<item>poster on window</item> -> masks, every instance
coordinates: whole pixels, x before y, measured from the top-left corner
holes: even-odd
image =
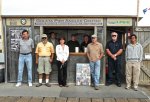
[[[19,39],[21,39],[21,34],[22,30],[10,30],[11,42],[10,40],[11,46],[11,51],[13,51],[18,52],[19,50]]]
[[[76,85],[84,85],[82,86],[86,85],[87,85],[87,86],[91,84],[91,80],[90,71],[90,67],[89,63],[77,63],[76,66]]]

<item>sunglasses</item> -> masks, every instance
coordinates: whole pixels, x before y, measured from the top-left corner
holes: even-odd
[[[95,37],[92,37],[92,39],[95,39]]]
[[[41,39],[46,39],[46,37],[44,37]]]
[[[116,37],[118,35],[112,35],[112,37]]]

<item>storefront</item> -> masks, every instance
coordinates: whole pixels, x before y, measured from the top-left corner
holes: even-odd
[[[93,34],[97,34],[99,42],[103,44],[105,50],[106,42],[111,39],[110,33],[114,31],[119,34],[119,40],[121,40],[123,45],[124,53],[127,44],[129,43],[128,37],[133,33],[137,34],[138,40],[142,45],[144,49],[144,54],[143,58],[150,53],[150,40],[149,31],[150,33],[149,27],[137,27],[141,16],[142,17],[147,15],[148,11],[143,13],[143,8],[148,8],[145,4],[148,4],[146,0],[139,1],[135,0],[130,1],[130,4],[128,0],[120,1],[119,0],[115,1],[109,2],[112,5],[106,6],[104,5],[109,4],[107,0],[95,1],[90,0],[90,2],[80,1],[74,1],[64,0],[59,2],[56,0],[52,2],[57,5],[49,5],[53,3],[50,1],[48,0],[44,2],[40,1],[31,1],[33,2],[27,0],[23,3],[22,1],[16,0],[15,1],[3,0],[3,3],[0,3],[0,19],[0,70],[4,71],[5,68],[5,74],[2,72],[5,76],[5,82],[16,82],[17,78],[18,64],[18,39],[20,39],[20,35],[23,29],[27,29],[29,32],[31,37],[34,41],[35,47],[40,40],[40,34],[45,33],[49,36],[49,32],[53,32],[57,33],[57,38],[64,35],[68,42],[70,39],[71,34],[78,34],[78,41],[81,43],[84,34],[92,35]],[[75,83],[76,71],[76,63],[89,63],[85,53],[79,53],[70,53],[70,56],[68,64],[68,83]],[[149,64],[149,60],[145,59],[142,67],[140,79],[140,83],[150,83],[149,69],[150,70]],[[105,84],[106,76],[107,62],[107,58],[106,53],[101,62],[101,84]],[[53,70],[50,79],[52,83],[57,83],[57,70],[56,65],[53,65]],[[33,56],[33,81],[37,83],[37,66],[35,63],[35,53]],[[122,71],[123,79],[125,78],[125,57],[123,52],[122,62],[123,61],[122,67]],[[24,82],[28,81],[27,80],[27,71],[25,67],[23,77]],[[25,4],[28,3],[27,6],[22,6],[22,4]],[[123,5],[128,5],[128,7],[121,6]],[[150,16],[147,16],[148,21]],[[149,23],[145,20],[147,25]],[[143,22],[140,24],[144,24]]]
[[[78,40],[81,44],[84,33],[85,34],[91,35],[96,33],[98,37],[98,41],[102,43],[105,49],[106,42],[111,39],[110,38],[110,34],[113,30],[119,34],[119,38],[122,42],[124,46],[124,50],[127,43],[128,32],[129,33],[131,33],[134,27],[135,18],[110,18],[102,17],[104,18],[98,17],[60,17],[58,18],[54,17],[46,18],[48,17],[34,18],[29,18],[22,17],[24,18],[19,18],[3,17],[3,23],[5,39],[5,48],[6,52],[5,56],[6,62],[6,70],[5,77],[6,75],[5,81],[8,82],[16,82],[18,70],[18,42],[17,42],[23,29],[25,29],[29,30],[30,36],[34,41],[36,47],[37,44],[40,40],[40,34],[46,33],[49,37],[49,32],[53,32],[57,33],[57,38],[62,37],[60,36],[65,36],[65,37],[67,41],[71,39],[71,34],[77,34],[78,36]],[[71,83],[75,83],[76,77],[76,64],[79,63],[88,63],[88,59],[87,58],[86,53],[80,52],[78,53],[70,53],[70,55],[68,63],[68,82]],[[106,76],[106,74],[107,56],[105,55],[102,60],[101,63],[101,84],[105,84]],[[52,66],[53,70],[50,77],[51,83],[57,83],[57,68],[55,64]],[[36,83],[38,78],[37,73],[37,66],[35,63],[35,55],[33,55],[33,79]],[[27,71],[25,67],[23,77],[24,82],[28,81],[27,80]],[[122,72],[124,76],[124,64],[123,65],[123,70]],[[123,61],[124,62],[124,58]]]
[[[3,21],[6,26],[5,25],[6,33],[6,46],[7,53],[6,57],[7,63],[6,62],[7,68],[6,72],[7,74],[7,81],[10,82],[16,82],[17,77],[17,73],[18,55],[18,44],[17,42],[20,37],[21,32],[24,28],[25,29],[29,30],[30,34],[30,37],[35,41],[35,47],[40,40],[39,35],[45,33],[47,34],[52,31],[57,33],[57,37],[64,36],[66,37],[67,41],[70,40],[71,34],[78,34],[78,35],[80,39],[77,39],[81,42],[82,41],[82,37],[84,34],[88,34],[91,35],[95,33],[98,34],[99,40],[100,38],[103,43],[103,19],[101,18],[5,18],[7,19],[3,19]],[[75,75],[76,63],[80,62],[81,63],[88,63],[88,60],[85,53],[71,53],[70,56],[68,67],[68,82],[73,83],[75,83]],[[54,64],[53,69],[50,80],[51,78],[52,83],[56,83],[57,81],[57,68]],[[34,63],[33,72],[33,79],[36,79],[34,80],[36,83],[37,77],[37,65],[35,65],[35,55],[32,56],[34,56],[33,65]],[[24,75],[24,81],[26,81],[27,77],[26,73],[26,69],[25,68]],[[104,67],[103,64],[102,67]],[[103,74],[103,69],[102,72]]]
[[[71,38],[71,34],[77,34],[78,36],[78,41],[81,43],[84,33],[85,34],[91,35],[98,32],[96,30],[99,28],[101,31],[98,37],[102,39],[103,38],[99,36],[104,34],[102,34],[103,26],[103,19],[101,18],[35,18],[34,21],[34,28],[36,32],[34,36],[39,36],[39,34],[46,33],[49,37],[49,33],[52,32],[58,33],[57,34],[57,38],[62,37],[60,36],[65,36],[65,37],[68,42]],[[75,83],[76,75],[76,64],[79,63],[88,63],[88,60],[85,53],[70,53],[70,55],[68,63],[68,82],[71,83]],[[53,72],[52,70],[51,78],[52,82],[57,82],[57,74],[58,74],[56,65],[53,65]]]

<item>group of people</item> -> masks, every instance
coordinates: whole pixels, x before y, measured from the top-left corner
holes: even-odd
[[[46,76],[45,84],[47,87],[51,87],[50,83],[49,82],[49,75],[52,70],[51,65],[54,59],[55,55],[54,53],[56,53],[57,59],[56,57],[58,69],[58,82],[60,87],[65,86],[63,87],[68,87],[67,83],[66,85],[67,75],[67,62],[69,55],[69,48],[66,44],[65,46],[65,39],[64,37],[60,37],[58,42],[60,43],[58,45],[56,40],[55,42],[55,35],[53,32],[51,35],[51,42],[48,41],[48,38],[46,34],[42,34],[41,37],[41,42],[40,42],[37,44],[35,52],[36,56],[36,64],[38,64],[38,68],[37,68],[39,79],[39,83],[35,86],[38,87],[39,87],[43,85],[42,83],[43,75],[44,73]],[[17,87],[21,86],[23,70],[24,68],[24,67],[25,62],[27,67],[28,73],[28,85],[31,86],[32,86],[32,54],[34,50],[34,44],[32,39],[30,38],[29,37],[29,33],[27,30],[23,30],[22,33],[22,39],[20,39],[19,44],[20,53],[19,54],[18,72],[18,78],[16,86]],[[55,48],[54,46],[56,46],[56,50]]]
[[[133,34],[129,37],[130,41],[130,42],[127,46],[125,51],[125,55],[126,67],[125,71],[126,79],[126,84],[127,84],[125,88],[127,89],[127,90],[131,88],[131,85],[133,81],[133,86],[132,86],[135,91],[136,91],[138,90],[138,86],[140,74],[140,66],[143,56],[143,49],[140,43],[137,42],[137,36],[134,34]],[[115,69],[115,75],[116,83],[118,87],[121,87],[121,65],[122,63],[121,56],[123,52],[123,48],[121,42],[116,38],[118,38],[118,34],[116,32],[112,32],[111,34],[112,40],[108,42],[107,43],[106,48],[106,52],[108,56],[108,80],[106,84],[107,85],[109,86],[110,85],[113,83],[113,73]]]
[[[84,47],[88,48],[87,49],[86,53],[89,60],[91,75],[91,85],[95,90],[99,90],[100,77],[101,61],[104,55],[104,52],[103,45],[97,41],[98,36],[94,34],[90,37],[91,39],[91,43],[88,35],[84,35],[84,40],[80,45],[76,38],[76,35],[71,35],[71,40],[67,42],[66,43],[65,37],[60,37],[57,42],[55,38],[55,32],[51,33],[51,39],[49,40],[46,34],[42,34],[41,37],[41,42],[38,43],[36,47],[35,54],[36,52],[36,64],[38,64],[38,68],[37,69],[39,76],[39,83],[35,86],[38,87],[42,86],[43,73],[46,74],[46,81],[45,85],[49,87],[51,86],[49,82],[49,74],[52,70],[51,65],[54,60],[56,54],[56,61],[58,69],[58,83],[60,87],[68,87],[67,82],[67,61],[69,57],[69,52],[75,52],[75,47],[79,47],[80,51],[84,51]],[[136,92],[138,88],[138,87],[140,72],[140,63],[142,60],[143,53],[143,49],[141,45],[137,41],[137,36],[133,33],[130,37],[130,44],[127,45],[125,53],[126,65],[126,82],[127,84],[126,89],[130,89],[131,87],[132,79],[133,81],[133,87]],[[106,83],[107,87],[108,86],[114,83],[113,73],[115,70],[115,81],[117,86],[121,88],[121,56],[123,52],[122,42],[118,40],[118,35],[116,32],[112,32],[111,35],[111,40],[107,42],[106,47],[106,53],[108,56],[108,79]],[[28,70],[28,85],[32,87],[32,55],[34,47],[33,39],[29,38],[29,34],[27,30],[23,30],[22,33],[22,39],[20,39],[19,44],[20,52],[19,56],[18,73],[18,78],[16,86],[20,86],[22,81],[22,75],[24,67],[25,62]]]
[[[91,41],[89,35],[86,35],[86,33],[83,37],[83,42],[80,44],[77,39],[77,35],[76,34],[72,34],[71,36],[71,40],[68,41],[67,44],[69,47],[69,52],[75,52],[75,47],[78,47],[80,52],[85,52],[84,49],[84,47],[85,49],[90,42],[91,44]]]

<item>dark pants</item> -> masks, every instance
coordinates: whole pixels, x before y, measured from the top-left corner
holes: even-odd
[[[109,58],[108,61],[108,82],[111,83],[113,82],[113,72],[115,71],[116,82],[119,83],[121,83],[121,58],[118,59],[114,61],[113,59]]]
[[[63,64],[59,61],[57,61],[58,71],[58,81],[59,85],[61,85],[65,86],[66,85],[67,75],[67,62],[66,62],[62,65]]]

